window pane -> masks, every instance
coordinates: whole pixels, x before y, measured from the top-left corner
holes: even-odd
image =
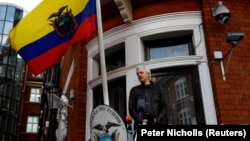
[[[31,132],[32,130],[32,124],[27,124],[27,129],[26,130],[27,132]]]
[[[1,113],[0,120],[0,124],[1,122],[0,127],[0,131],[3,130],[1,131],[5,131],[7,127],[7,123],[8,119],[7,113],[3,113],[5,112]]]
[[[5,93],[4,93],[6,97],[11,98],[12,96],[12,83],[7,83],[6,86]]]
[[[6,20],[11,21],[13,22],[14,20],[15,8],[11,6],[8,6],[7,11],[7,13]]]
[[[186,44],[182,45],[178,45],[169,47],[162,47],[154,48],[150,48],[149,52],[150,52],[149,56],[150,56],[149,60],[151,60],[163,58],[173,57],[180,56],[188,56],[189,54],[189,52],[188,45]]]
[[[40,98],[41,99],[39,94],[37,94],[35,101],[38,102],[40,102]]]
[[[125,66],[125,49],[123,46],[122,48],[118,50],[113,52],[113,53],[107,55],[105,59],[106,60],[107,70],[107,71],[111,71]]]
[[[2,55],[3,48],[1,43],[2,39],[2,36],[0,36],[0,52]],[[3,59],[3,58],[0,58],[1,63],[2,65]],[[1,70],[0,72],[3,73]],[[0,67],[3,68],[3,66]]]
[[[179,32],[176,32],[174,37],[169,37],[163,34],[161,39],[153,40],[148,39],[143,42],[145,47],[146,60],[153,60],[157,59],[173,57],[182,56],[186,56],[193,55],[194,53],[194,51],[192,41],[192,31],[183,31]],[[167,34],[171,34],[173,33],[169,33]]]
[[[204,113],[201,94],[199,86],[200,86],[199,81],[198,74],[196,66],[188,66],[186,67],[161,69],[157,70],[151,70],[152,74],[152,80],[158,85],[162,88],[163,96],[164,101],[168,104],[167,109],[166,119],[162,122],[166,124],[183,124],[187,125],[191,124],[195,125],[196,124],[204,124],[205,122]]]
[[[33,123],[38,123],[38,118],[36,117],[33,118]]]
[[[31,92],[32,94],[36,94],[39,93],[39,89],[33,88],[32,87]]]
[[[41,94],[40,91],[42,91],[38,88],[31,88],[30,95],[30,102],[40,102],[41,98]]]
[[[180,99],[186,97],[184,96],[188,96],[188,93],[187,88],[188,90],[186,83],[187,79],[185,77],[182,77],[178,78],[175,82],[176,87],[176,91],[177,99]]]
[[[119,113],[121,117],[125,117],[126,115],[126,82],[125,77],[121,77],[121,78],[114,79],[109,81],[108,83],[109,97],[110,106],[114,108]]]
[[[2,44],[0,45],[4,45],[8,44],[8,36],[6,35],[2,35]]]
[[[26,130],[26,132],[33,132],[34,133],[38,131],[38,116],[28,116]]]
[[[12,100],[10,107],[10,111],[14,113],[15,113],[16,108],[16,104],[17,102],[16,101],[12,99],[11,102]]]
[[[108,81],[109,98],[110,106],[116,110],[121,116],[121,117],[125,117],[126,113],[126,81],[125,77],[122,77],[120,78]],[[95,107],[99,105],[103,104],[103,95],[102,88],[103,87],[99,86],[93,89],[93,95],[94,104],[93,106]]]
[[[4,20],[5,19],[6,7],[7,6],[2,6],[1,4],[0,9],[0,20]]]
[[[36,124],[34,124],[32,128],[32,132],[37,132],[37,129],[38,125]]]
[[[108,72],[125,66],[125,47],[124,43],[120,44],[119,44],[110,48],[106,50],[105,51],[106,69],[107,73]],[[94,58],[98,64],[99,68],[101,68],[100,60],[100,56],[98,55],[95,57]],[[101,69],[99,69],[98,74],[99,75],[101,75]]]
[[[31,94],[30,96],[30,100],[31,102],[35,102],[36,99],[34,94]]]
[[[5,22],[1,21],[0,22],[0,34],[4,33],[3,32],[3,23]]]
[[[32,117],[28,117],[28,123],[32,123],[33,119]]]
[[[15,124],[14,124],[15,122],[15,118],[11,117],[9,117],[8,122],[7,130],[12,131],[13,131]]]
[[[4,34],[9,34],[9,32],[13,27],[13,22],[7,22],[6,20],[4,27]]]
[[[15,13],[14,22],[14,26],[22,19],[23,15],[23,10],[17,9],[16,7]]]

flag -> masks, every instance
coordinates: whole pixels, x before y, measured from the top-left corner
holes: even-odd
[[[75,43],[81,40],[89,37],[96,32],[96,9],[95,0],[44,0],[27,15],[10,31],[9,36],[9,40],[12,47],[24,60],[28,65],[31,71],[36,75],[44,71],[59,61],[65,54],[70,47]]]

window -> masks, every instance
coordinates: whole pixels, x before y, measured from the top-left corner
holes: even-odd
[[[16,9],[15,13],[14,22],[14,26],[22,19],[23,15],[23,10],[17,9]]]
[[[126,84],[125,77],[121,77],[121,78],[114,79],[108,82],[109,100],[109,105],[117,111],[121,116],[121,117],[125,117],[126,113]],[[93,97],[94,101],[94,107],[98,106],[99,105],[103,104],[103,97],[102,86],[100,86],[95,88],[94,89],[94,93]]]
[[[7,35],[13,27],[13,22],[6,21],[4,24],[4,32],[3,33]]]
[[[189,125],[196,124],[196,122],[192,123],[192,121],[191,112],[189,107],[187,107],[185,108],[181,110],[180,109],[179,115],[180,123],[184,125]]]
[[[124,47],[122,48],[117,48],[115,52],[114,50],[116,49],[112,48],[112,51],[113,49],[112,53],[106,55],[106,59],[105,57],[107,68],[106,67],[107,71],[111,71],[125,66],[125,49]]]
[[[188,96],[188,92],[187,89],[188,91],[186,79],[185,77],[180,77],[180,79],[179,77],[177,81],[176,79],[175,85],[176,91],[177,99],[181,99],[187,96]]]
[[[6,11],[6,6],[4,5],[0,5],[0,20],[4,20],[5,19]]]
[[[110,49],[105,50],[105,55],[106,71],[108,72],[125,66],[125,49],[124,44],[118,44],[118,45],[108,48]],[[97,64],[99,67],[97,68],[101,68],[100,59],[99,54],[95,56],[94,59],[97,63]],[[98,75],[101,75],[101,69],[97,69],[100,71],[98,71]]]
[[[26,132],[33,133],[37,133],[38,129],[38,116],[28,116],[27,119],[27,123]]]
[[[169,124],[182,124],[187,125],[204,124],[205,122],[201,92],[200,90],[198,70],[197,66],[179,66],[181,67],[164,68],[160,69],[152,70],[152,81],[153,81],[162,88],[163,96],[164,101],[167,103],[167,113],[165,121],[162,123]]]
[[[30,102],[40,102],[41,98],[41,89],[37,88],[31,88],[30,95]]]
[[[0,21],[0,34],[4,33],[3,32],[4,26],[4,21]],[[0,39],[0,41],[1,41],[1,40]]]
[[[4,45],[8,44],[8,35],[2,35],[2,43],[1,41],[2,49],[8,50],[8,48],[3,48],[4,47],[6,47]]]
[[[8,5],[7,10],[6,20],[9,21],[13,22],[14,20],[14,16],[16,8],[11,6],[9,6]]]
[[[174,57],[181,56],[185,56],[194,55],[194,51],[192,44],[192,33],[189,32],[191,31],[184,31],[180,33],[177,33],[179,32],[174,33],[175,37],[167,37],[167,35],[162,35],[163,37],[166,36],[166,37],[162,39],[148,40],[144,42],[146,54],[146,60],[152,60],[164,58]],[[172,33],[166,33],[169,34],[174,34]]]

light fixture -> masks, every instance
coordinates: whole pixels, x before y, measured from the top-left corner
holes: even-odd
[[[227,42],[231,43],[233,46],[234,47],[238,42],[239,41],[243,39],[245,34],[242,32],[228,32],[227,35]]]
[[[227,62],[225,69],[224,70],[223,59],[222,51],[214,51],[214,58],[215,60],[219,60],[220,61],[221,69],[224,82],[225,80],[226,82],[226,77],[225,75],[230,61],[232,53],[233,52],[235,47],[236,47],[236,45],[238,42],[239,41],[243,39],[245,34],[242,32],[228,32],[227,35],[227,42],[231,43],[232,47],[231,47]]]
[[[222,24],[227,24],[229,21],[231,17],[231,15],[229,9],[225,6],[223,5],[222,1],[219,1],[214,9],[213,7],[212,10],[212,15],[214,16],[215,20]]]

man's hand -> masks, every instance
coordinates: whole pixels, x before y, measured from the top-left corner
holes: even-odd
[[[148,119],[143,119],[142,125],[147,125],[148,123]]]

